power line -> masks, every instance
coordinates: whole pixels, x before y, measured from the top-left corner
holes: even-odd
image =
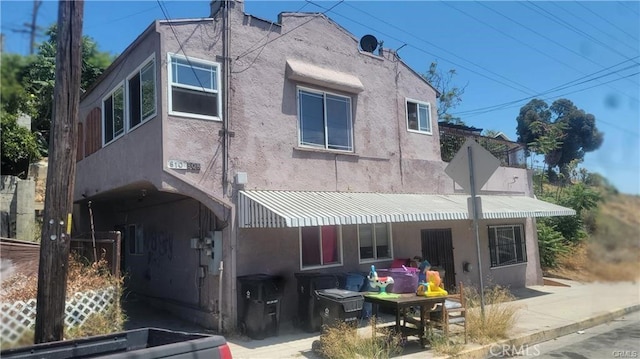
[[[428,45],[438,49],[460,60],[464,61],[485,71],[495,76],[499,77],[516,85],[520,86],[529,91],[534,93],[537,91],[528,87],[516,82],[512,80],[507,77],[493,71],[485,67],[481,66],[458,55],[446,49],[424,39],[417,36],[412,33],[405,30],[395,25],[384,20],[348,3],[344,4],[362,13],[399,31],[410,36],[411,36]],[[435,56],[452,63],[455,65],[455,63],[441,56]],[[477,74],[477,72],[472,71],[472,72]]]
[[[587,33],[576,27],[564,21],[554,14],[550,12],[542,7],[530,1],[527,1],[528,4],[534,7],[547,14],[548,16],[540,13],[545,17],[574,32],[579,35],[583,36],[609,50],[623,57],[627,57],[627,55],[620,52],[616,49],[603,42]],[[537,12],[537,10],[531,9]],[[524,3],[522,3],[525,7]]]
[[[380,31],[366,24],[360,22],[341,14],[334,12],[338,16],[339,16],[368,29],[376,32],[389,38],[404,44],[409,47],[426,54],[432,56],[438,57],[437,55],[426,50],[422,48],[415,46],[393,36]],[[496,82],[520,92],[527,94],[529,94],[529,92],[523,90],[515,87],[505,82],[499,80],[478,72],[465,66],[450,60],[445,60],[460,68],[464,69],[477,75],[485,78],[492,81]],[[326,9],[326,8],[322,6],[311,1],[307,0],[314,5],[321,8]]]
[[[607,121],[601,120],[603,119],[598,119],[597,121],[608,125],[612,127],[622,131],[626,133],[630,133],[637,136],[640,136],[640,134],[636,132],[631,130],[627,127],[622,127]],[[580,92],[596,87],[603,85],[601,84],[597,84],[592,86],[574,91],[566,93],[560,95],[543,98],[542,100],[548,100],[555,99],[560,97],[564,97],[567,95],[576,93]],[[514,106],[508,106],[500,109],[492,110],[470,115],[465,117],[474,117],[481,114],[492,112],[499,110],[517,107],[520,105]],[[626,76],[622,78],[613,79],[604,83],[605,84],[621,80],[622,79],[640,74],[640,72],[637,72]]]
[[[579,78],[557,86],[533,96],[523,98],[499,104],[471,110],[457,112],[452,114],[461,115],[472,114],[476,112],[494,109],[500,109],[505,106],[514,104],[528,100],[575,86],[596,80],[597,79],[612,75],[613,73],[617,73],[640,65],[640,64],[634,61],[634,64],[607,74],[599,76],[595,78],[584,80],[585,79],[628,62],[638,59],[640,56],[637,57],[623,61],[623,62],[613,65],[607,68]]]
[[[608,23],[610,25],[625,34],[637,43],[638,42],[638,38],[633,36],[625,30],[621,28],[615,24],[599,14],[595,12],[591,9],[579,2],[574,2],[597,17]]]
[[[636,9],[627,6],[624,1],[617,1],[618,4],[624,7],[628,10],[632,12],[637,16],[640,16],[640,15]],[[636,3],[637,5],[637,2],[633,2]]]
[[[273,39],[266,42],[263,46],[265,46],[285,36],[299,28],[303,26],[316,19],[320,14],[317,14],[315,16],[299,25],[298,25],[294,27],[290,30]],[[259,48],[253,48],[255,49],[248,50],[244,52],[236,58],[236,61],[245,56],[256,51]],[[340,0],[335,4],[321,13],[323,15],[330,11],[345,1],[346,0]]]
[[[588,58],[572,49],[571,49],[560,43],[529,27],[524,25],[508,16],[500,12],[481,3],[477,3],[480,5],[499,15],[541,37],[583,58],[601,67],[601,65],[589,58]],[[628,97],[633,98],[633,96],[612,86],[609,87],[623,94]],[[569,67],[582,74],[584,74],[584,72],[577,70],[574,65]],[[467,14],[469,16],[483,23],[483,21],[477,19],[471,15]],[[522,2],[521,5],[525,6]],[[560,62],[557,58],[556,60]]]
[[[590,28],[595,30],[618,42],[623,45],[635,52],[639,49],[630,45],[626,42],[621,40],[620,38],[609,33],[597,26],[591,26]],[[562,6],[557,2],[548,2],[552,5],[562,10],[566,14],[571,16],[575,19],[581,22],[585,21],[584,19],[578,16],[572,11],[567,10],[566,8]],[[601,17],[603,20],[608,21],[606,18]]]

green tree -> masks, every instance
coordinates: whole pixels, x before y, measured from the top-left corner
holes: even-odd
[[[3,174],[17,175],[24,178],[28,171],[29,164],[41,158],[38,148],[38,144],[35,135],[28,128],[18,125],[17,120],[17,115],[7,113],[4,109],[0,110],[1,142],[1,149],[2,153],[1,160],[1,170]]]
[[[26,90],[36,99],[36,108],[32,128],[48,140],[51,122],[54,86],[55,78],[55,67],[57,32],[56,24],[47,30],[48,40],[40,44],[37,54],[31,63],[25,75]],[[86,91],[112,62],[113,58],[109,53],[99,51],[96,42],[88,36],[83,36],[82,45],[82,65],[81,88]]]
[[[422,75],[430,84],[440,92],[440,95],[438,99],[438,119],[445,122],[463,125],[464,123],[460,118],[450,114],[450,110],[455,109],[462,101],[462,96],[464,93],[467,85],[459,87],[452,84],[453,78],[456,74],[456,69],[451,69],[445,73],[438,69],[438,65],[437,62],[431,62],[428,72]]]
[[[529,144],[538,142],[539,147],[546,144],[540,143],[540,137],[547,136],[554,130],[561,134],[562,141],[557,147],[552,149],[547,146],[545,150],[545,162],[551,170],[557,166],[566,179],[571,178],[571,163],[575,160],[583,161],[585,153],[593,151],[599,148],[603,141],[603,133],[597,129],[594,116],[575,106],[570,100],[562,99],[554,101],[550,107],[542,100],[534,99],[521,108],[517,119],[517,127],[518,141]],[[540,131],[533,123],[538,123],[547,131]],[[553,138],[546,138],[547,142]]]
[[[2,53],[1,57],[0,76],[0,105],[3,110],[10,114],[16,115],[21,113],[29,115],[33,115],[33,101],[23,86],[24,80],[24,71],[28,68],[29,58],[16,54],[12,54]]]

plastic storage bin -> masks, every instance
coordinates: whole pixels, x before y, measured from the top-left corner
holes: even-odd
[[[281,277],[264,274],[255,274],[253,275],[241,276],[237,278],[239,283],[238,304],[238,314],[240,328],[252,339],[262,339],[272,336],[277,336],[279,330],[281,301],[283,293],[283,281]]]
[[[363,295],[359,292],[340,289],[323,289],[315,292],[319,302],[317,306],[318,312],[322,320],[322,326],[333,326],[340,322],[352,322],[358,320],[361,315],[361,311],[363,307],[364,299]]]
[[[313,332],[321,330],[322,320],[317,310],[318,297],[314,294],[316,290],[336,288],[340,285],[336,275],[332,274],[313,272],[300,272],[294,274],[297,281],[298,303],[297,323],[304,331]]]
[[[355,292],[360,292],[363,286],[366,276],[360,273],[356,272],[346,272],[348,273],[343,273],[338,276],[339,282],[339,288],[344,289]]]
[[[395,282],[387,288],[387,292],[392,293],[415,293],[418,286],[418,268],[406,267],[404,268],[376,269],[378,276],[381,277],[391,276]]]

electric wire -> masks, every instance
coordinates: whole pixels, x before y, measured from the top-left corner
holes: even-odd
[[[521,27],[522,27],[547,40],[565,49],[570,52],[575,54],[601,67],[601,65],[593,60],[566,46],[552,39],[536,30],[524,25],[508,16],[482,3],[477,3],[480,5],[495,13],[516,24]],[[630,95],[623,91],[619,89],[612,86],[608,86],[616,91],[621,93],[630,98],[634,98],[634,96]],[[483,23],[488,26],[491,26],[473,16],[459,9],[457,10],[476,20]],[[584,72],[577,70],[575,66],[568,66],[579,73],[584,74]],[[525,6],[521,1],[519,4]],[[452,5],[448,4],[448,6],[453,7]]]
[[[267,41],[264,45],[265,46],[285,36],[299,28],[304,26],[310,22],[316,19],[319,15],[323,15],[330,11],[336,7],[344,2],[346,0],[341,0],[329,8],[325,11],[312,17],[308,20],[294,27],[290,30],[271,40]],[[236,61],[251,53],[255,52],[258,48],[253,48],[255,49],[245,51],[240,55],[236,58]]]
[[[265,36],[264,36],[253,45],[246,50],[253,50],[256,45],[266,39],[267,39],[267,43],[263,44],[258,53],[250,63],[244,69],[235,71],[231,71],[231,73],[236,74],[244,72],[251,68],[255,63],[268,43],[268,39],[269,39],[274,22],[270,22],[270,25]],[[305,2],[302,7],[297,10],[296,9],[296,13],[300,12],[300,11],[309,4]],[[239,55],[236,59],[237,60],[239,59]]]
[[[606,31],[600,26],[596,26],[595,25],[589,28],[603,34],[612,40],[617,42],[625,46],[629,49],[634,52],[638,52],[637,44],[635,47],[631,45],[627,42],[622,40],[621,38],[610,33]],[[564,16],[569,16],[573,17],[576,21],[581,22],[585,22],[585,18],[580,16],[573,10],[569,10],[562,5],[558,2],[548,2],[552,5],[564,12]]]
[[[538,9],[544,13],[544,14],[532,8],[529,8],[539,13],[543,16],[551,20],[575,33],[584,37],[619,55],[623,57],[627,57],[627,55],[623,53],[585,32],[573,25],[565,21],[554,14],[550,12],[544,8],[530,1],[527,1],[528,4]],[[525,3],[521,3],[525,6]],[[582,56],[586,58],[583,54]]]
[[[184,47],[179,37],[176,32],[176,31],[168,14],[168,10],[164,7],[161,0],[156,0],[169,26],[173,33],[175,38],[179,45],[179,49],[183,54],[198,83],[203,91],[206,90],[199,77],[195,71],[194,67],[189,57],[184,49]]]
[[[621,32],[625,34],[630,38],[636,43],[638,43],[638,38],[632,35],[625,30],[616,25],[615,23],[609,20],[591,9],[587,7],[580,2],[574,2],[578,5],[594,15],[595,16],[601,19],[606,22],[611,26],[615,28]]]
[[[403,43],[408,47],[431,56],[439,57],[439,56],[424,49],[411,44],[404,41],[396,37],[378,30],[368,25],[336,12],[334,14],[354,23],[385,36],[393,40]],[[507,83],[491,77],[482,73],[476,71],[468,67],[447,59],[445,60],[458,67],[466,70],[491,81],[499,83],[505,86],[515,90],[526,94],[535,93],[535,91],[528,92]],[[326,8],[309,0],[308,1],[312,4],[316,6],[321,8],[326,9]]]
[[[557,86],[535,95],[535,96],[526,97],[511,101],[496,105],[489,106],[481,108],[451,113],[457,115],[464,115],[486,110],[491,109],[499,109],[506,105],[509,105],[518,103],[565,89],[599,79],[640,65],[640,63],[634,62],[634,64],[597,77],[592,79],[584,80],[590,77],[613,68],[640,58],[640,56],[636,56],[635,58],[629,59],[593,73],[573,80]]]
[[[528,87],[516,82],[512,80],[507,77],[493,71],[485,67],[479,65],[460,56],[459,56],[443,47],[419,37],[410,32],[403,29],[383,19],[371,14],[370,13],[352,5],[348,3],[344,4],[374,19],[379,22],[383,23],[392,28],[410,36],[430,46],[438,49],[462,61],[464,61],[485,71],[493,75],[515,84],[515,85],[520,86],[529,91],[534,93],[537,91]],[[436,56],[446,61],[453,63],[453,62],[441,56]],[[401,47],[408,46],[407,42]],[[397,52],[399,49],[395,51]]]
[[[628,10],[632,12],[637,16],[640,16],[640,15],[636,9],[627,6],[625,1],[617,1],[618,4],[624,7]],[[638,4],[637,0],[636,2],[634,2],[632,3]]]

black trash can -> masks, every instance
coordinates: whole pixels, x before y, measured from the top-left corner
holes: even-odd
[[[332,274],[313,272],[300,272],[294,274],[297,280],[298,304],[297,323],[301,329],[310,332],[320,331],[322,324],[322,320],[317,310],[318,297],[314,294],[316,290],[333,288],[337,288],[339,284],[337,276]]]
[[[262,339],[272,336],[277,336],[279,329],[281,300],[283,295],[283,281],[282,277],[264,274],[255,274],[253,275],[241,276],[237,278],[239,282],[238,305],[238,316],[240,329],[246,333],[251,339]]]
[[[364,300],[362,293],[343,289],[325,289],[321,290],[316,290],[315,293],[318,298],[319,302],[317,306],[318,312],[322,320],[322,328],[335,326],[338,322],[351,322],[356,321],[360,318]]]

